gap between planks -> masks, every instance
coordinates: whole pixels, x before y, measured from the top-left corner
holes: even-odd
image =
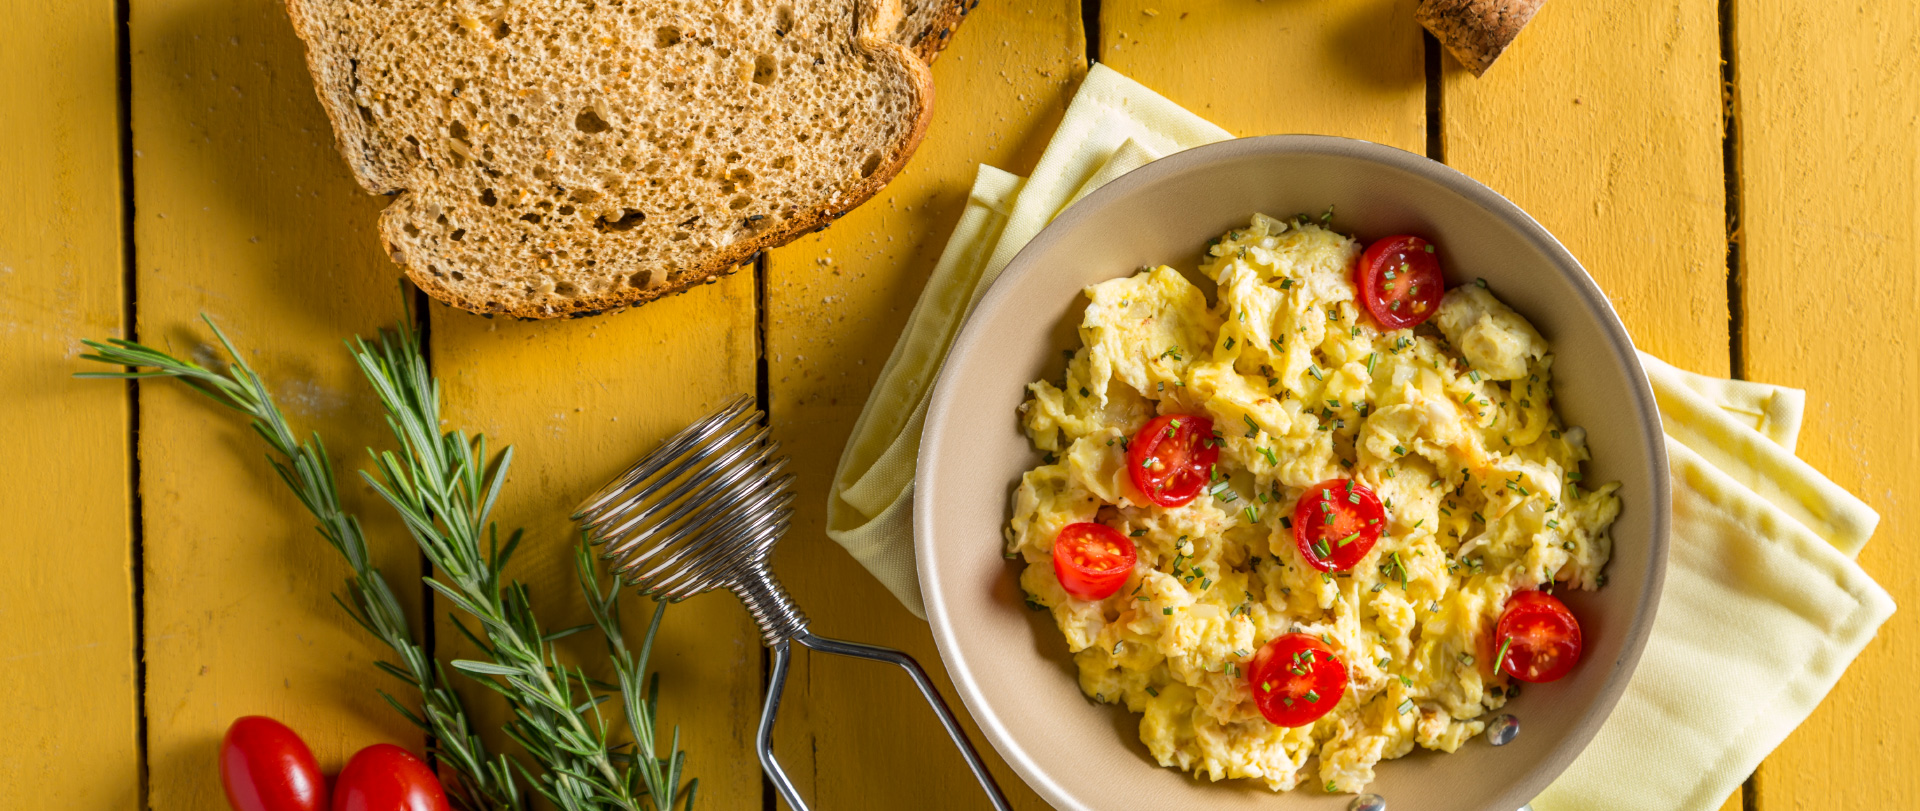
[[[128,542],[133,633],[136,787],[139,808],[149,808],[149,783],[145,592],[144,513],[141,485],[140,436],[141,404],[139,379],[124,380],[127,405]],[[116,118],[120,191],[122,334],[129,341],[138,341],[137,248],[135,237],[135,200],[132,116],[131,0],[113,0]]]

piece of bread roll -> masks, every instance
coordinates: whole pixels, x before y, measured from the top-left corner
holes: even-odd
[[[1416,19],[1428,30],[1465,66],[1477,77],[1483,75],[1543,4],[1546,0],[1421,0],[1415,11]]]

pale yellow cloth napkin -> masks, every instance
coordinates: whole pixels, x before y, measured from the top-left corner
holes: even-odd
[[[1811,712],[1895,608],[1889,596],[1853,561],[1879,520],[1871,509],[1793,455],[1805,403],[1798,390],[1691,374],[1642,354],[1663,417],[1672,469],[1674,516],[1668,572],[1653,634],[1631,684],[1601,732],[1577,761],[1534,804],[1536,811],[1688,811],[1714,809]],[[914,562],[910,517],[914,470],[929,389],[949,346],[973,304],[1011,258],[1065,207],[1106,182],[1159,157],[1231,135],[1104,66],[1095,65],[1030,179],[981,166],[968,206],[843,452],[829,504],[829,532],[917,615],[924,616]]]

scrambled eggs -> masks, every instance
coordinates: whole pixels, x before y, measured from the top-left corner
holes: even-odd
[[[1084,694],[1141,714],[1140,737],[1158,762],[1213,779],[1255,778],[1277,791],[1296,787],[1317,755],[1319,781],[1327,791],[1357,792],[1373,779],[1375,764],[1422,747],[1450,752],[1484,728],[1480,718],[1518,690],[1493,665],[1488,641],[1510,595],[1533,587],[1597,589],[1612,546],[1607,530],[1620,509],[1615,484],[1586,487],[1578,469],[1588,457],[1581,428],[1563,428],[1552,408],[1550,348],[1537,331],[1478,282],[1449,290],[1431,322],[1411,330],[1381,331],[1356,303],[1352,275],[1361,246],[1305,217],[1284,221],[1260,215],[1211,244],[1199,270],[1217,286],[1217,299],[1165,265],[1086,288],[1089,301],[1063,382],[1035,381],[1021,410],[1024,427],[1047,462],[1025,473],[1015,494],[1006,552],[1027,562],[1020,581],[1033,607],[1049,609],[1074,653]],[[1276,727],[1259,713],[1243,674],[1252,653],[1276,636],[1298,631],[1322,637],[1349,668],[1350,689],[1334,710],[1307,727]],[[1352,571],[1326,575],[1306,565],[1287,521],[1305,487],[1344,476],[1373,489],[1387,507],[1386,532]],[[1200,414],[1212,419],[1220,454],[1209,488],[1184,507],[1160,508],[1142,496],[1125,471],[1127,439],[1158,414]],[[1050,563],[1054,538],[1067,524],[1100,521],[1132,538],[1139,557],[1124,587],[1105,600],[1083,601],[1064,592]]]

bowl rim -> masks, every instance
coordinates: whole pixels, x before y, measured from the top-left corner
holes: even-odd
[[[1133,190],[1214,161],[1257,155],[1324,155],[1370,161],[1415,174],[1458,193],[1512,227],[1571,279],[1589,315],[1598,321],[1617,362],[1627,369],[1634,410],[1647,436],[1664,437],[1656,402],[1636,349],[1612,305],[1581,263],[1547,230],[1516,204],[1468,175],[1425,156],[1370,141],[1329,135],[1286,134],[1236,138],[1187,149],[1147,163],[1100,187],[1059,214],[1011,259],[968,314],[948,351],[948,358],[970,351],[985,337],[974,325],[980,313],[991,312],[1014,293],[1015,281],[1040,267],[1032,259],[1065,234],[1102,215],[1107,207]],[[1530,801],[1563,772],[1590,743],[1623,694],[1646,647],[1658,609],[1668,558],[1671,523],[1671,477],[1664,440],[1647,449],[1655,467],[1649,473],[1655,500],[1646,577],[1622,651],[1596,697],[1560,743],[1533,771],[1510,783],[1493,809],[1516,808]],[[912,518],[916,572],[930,630],[954,689],[988,741],[1014,771],[1049,804],[1076,809],[1085,804],[1050,777],[1011,736],[956,650],[955,629],[942,592],[929,586],[942,575],[935,555],[927,548],[933,536],[930,505],[939,474],[930,454],[920,453],[916,463]],[[928,410],[921,432],[921,448],[929,447],[947,421],[947,412],[964,398],[947,397],[954,366],[944,362],[928,394]]]

